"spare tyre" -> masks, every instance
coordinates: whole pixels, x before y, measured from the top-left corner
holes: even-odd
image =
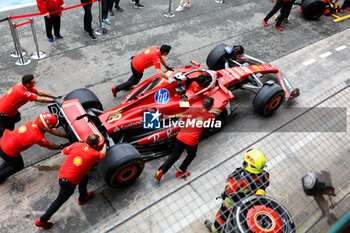
[[[86,111],[88,111],[89,108],[95,108],[99,110],[103,111],[103,108],[101,103],[96,95],[90,90],[85,88],[80,88],[82,89],[78,89],[71,92],[65,97],[65,100],[78,99],[79,101]]]
[[[228,218],[223,228],[223,233],[233,233],[231,232],[240,233],[254,233],[252,232],[260,233],[264,232],[283,233],[295,233],[295,225],[293,220],[290,214],[285,207],[281,205],[278,201],[266,196],[256,196],[258,195],[248,197],[235,204],[235,205]]]
[[[144,162],[141,156],[137,150],[131,145],[126,143],[120,143],[122,144],[117,144],[111,147],[107,152],[104,159],[99,163],[98,168],[100,174],[105,180],[107,184],[113,187],[126,187],[130,185],[139,177],[142,172],[144,168]]]
[[[325,10],[326,6],[326,5],[323,0],[303,0],[300,7],[301,7],[302,13],[304,18],[312,20],[315,20],[322,16]]]

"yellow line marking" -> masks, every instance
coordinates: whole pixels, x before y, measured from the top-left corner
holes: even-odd
[[[339,17],[335,17],[337,18],[332,21],[334,22],[338,22],[344,20],[348,18],[350,18],[350,14],[347,15],[342,17],[337,16]]]

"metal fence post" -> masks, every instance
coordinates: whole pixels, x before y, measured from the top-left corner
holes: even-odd
[[[10,56],[16,58],[20,57],[19,56],[19,52],[18,47],[16,43],[15,35],[12,22],[11,21],[10,16],[8,16],[8,20],[9,26],[11,33],[13,39],[14,45],[15,50],[10,53]],[[22,55],[26,55],[26,52],[23,48],[22,51]]]
[[[169,0],[169,5],[168,12],[165,12],[164,15],[166,17],[174,17],[175,15],[175,14],[171,12],[171,10],[172,0]]]
[[[32,61],[27,57],[25,57],[21,52],[17,52],[19,53],[19,57],[16,61],[15,64],[18,65],[22,66],[25,65],[29,64]],[[22,49],[19,39],[18,32],[16,28],[16,24],[11,23],[11,24],[13,28],[16,42],[18,50],[18,51],[22,51]]]
[[[36,33],[34,22],[34,19],[32,18],[30,18],[31,24],[31,26],[33,37],[34,42],[36,47],[36,51],[32,53],[31,58],[34,59],[42,59],[46,57],[46,53],[41,51],[39,51],[39,49]]]
[[[95,29],[95,34],[100,35],[98,36],[103,35],[107,33],[107,29],[106,29],[101,25],[103,25],[102,20],[103,20],[102,17],[102,0],[99,0],[99,27],[96,31]]]

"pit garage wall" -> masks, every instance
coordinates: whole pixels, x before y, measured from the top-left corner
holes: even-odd
[[[167,184],[166,180],[161,182],[162,190],[168,190],[165,194],[157,192],[157,188],[145,198],[135,201],[129,212],[114,215],[88,230],[103,232],[148,232],[157,233],[186,232],[190,233],[197,232],[207,232],[203,224],[205,218],[213,221],[221,203],[221,199],[216,199],[223,190],[226,178],[235,168],[240,166],[243,152],[248,148],[257,148],[265,153],[267,160],[267,166],[266,170],[270,172],[271,183],[267,190],[267,195],[277,200],[285,206],[291,214],[296,225],[297,232],[327,232],[330,227],[322,216],[321,212],[313,198],[305,195],[301,185],[301,177],[311,170],[319,172],[325,170],[330,172],[337,197],[331,198],[335,206],[334,213],[339,218],[350,209],[350,161],[349,134],[347,130],[349,120],[350,86],[346,82],[336,88],[324,93],[318,98],[310,102],[310,108],[295,110],[293,116],[283,125],[278,126],[272,133],[257,132],[257,140],[229,158],[218,160],[213,155],[213,160],[200,168],[200,173],[191,176],[175,189]],[[226,148],[217,148],[219,152]]]

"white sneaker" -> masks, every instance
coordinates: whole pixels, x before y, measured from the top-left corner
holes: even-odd
[[[176,7],[176,11],[178,12],[183,11],[184,7],[183,9],[183,6],[179,5],[177,9]]]
[[[187,2],[187,5],[186,3],[185,7],[190,8],[191,6],[191,2]]]

